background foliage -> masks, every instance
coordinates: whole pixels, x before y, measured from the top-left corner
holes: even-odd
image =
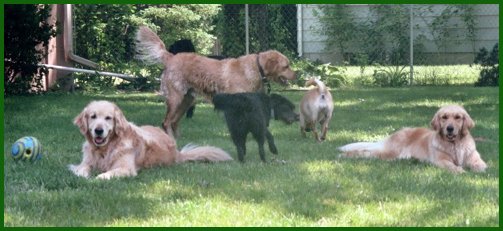
[[[326,37],[327,43],[326,48],[342,53],[345,61],[352,65],[367,65],[371,64],[392,65],[403,65],[409,62],[410,17],[409,5],[390,4],[386,5],[376,5],[369,8],[369,15],[359,19],[348,5],[333,4],[335,5],[325,5],[313,10],[313,14],[318,18],[321,24],[317,29],[317,33]],[[473,44],[475,39],[475,29],[474,6],[463,4],[452,4],[445,7],[440,14],[430,21],[425,20],[425,14],[433,15],[435,5],[415,5],[414,14],[426,24],[434,43],[439,51],[438,55],[440,58],[440,51],[445,51],[448,45],[454,41],[461,41],[456,37],[463,36]],[[422,57],[426,35],[417,29],[414,41],[414,63],[420,65],[428,61]],[[452,25],[458,17],[466,30],[462,35],[453,33]]]
[[[185,4],[181,5],[165,4],[154,5],[144,4],[74,4],[74,49],[78,55],[97,62],[102,70],[138,76],[140,81],[127,82],[113,77],[75,73],[77,88],[88,92],[101,92],[119,89],[150,91],[158,89],[162,67],[144,65],[135,61],[134,36],[138,25],[146,25],[155,30],[167,46],[179,39],[191,39],[196,47],[196,52],[204,55],[211,54],[214,49],[221,51],[223,56],[236,57],[245,54],[245,4]],[[409,29],[408,8],[404,5],[377,5],[370,7],[366,20],[358,19],[347,5],[322,5],[313,12],[321,23],[318,33],[327,37],[327,49],[343,53],[346,61],[342,66],[297,57],[296,5],[292,4],[253,4],[249,6],[250,24],[250,53],[276,49],[290,58],[293,67],[298,73],[298,79],[293,86],[303,86],[305,79],[311,76],[321,76],[329,87],[349,86],[353,87],[366,86],[402,87],[408,84],[408,68],[403,67],[408,63],[409,49]],[[6,94],[36,92],[44,72],[35,66],[41,59],[45,51],[33,49],[38,44],[46,44],[48,39],[56,34],[54,28],[42,21],[48,17],[50,5],[6,5],[5,39],[7,46],[5,51],[5,77]],[[440,53],[455,36],[464,36],[471,41],[475,40],[474,7],[469,5],[447,5],[439,15],[432,20],[423,19],[435,10],[432,5],[416,5],[415,15],[426,23]],[[474,84],[472,71],[458,66],[433,66],[426,68],[415,66],[413,83],[417,85],[431,85]],[[484,66],[486,62],[481,59],[476,59],[475,64],[482,66],[478,85],[496,85],[499,74],[497,65]],[[415,63],[420,65],[422,52],[425,35],[419,34],[414,43]],[[461,35],[452,33],[449,28],[455,18],[465,25],[466,33]]]
[[[479,79],[475,85],[478,86],[499,86],[499,48],[498,43],[494,45],[493,49],[489,53],[486,48],[481,48],[475,59],[474,63],[482,65],[482,70],[481,70]]]
[[[160,75],[161,68],[154,66],[146,66],[134,60],[135,50],[134,46],[136,29],[141,25],[146,25],[156,31],[167,47],[178,39],[191,39],[199,53],[209,53],[215,37],[211,34],[213,30],[213,20],[220,9],[220,5],[193,4],[175,5],[167,4],[161,5],[133,4],[108,4],[92,5],[75,5],[75,46],[77,55],[99,62],[102,69],[113,72],[124,73],[146,78],[145,83],[140,85],[136,82],[123,82],[119,88],[123,89],[150,90],[159,88],[157,79]],[[103,77],[77,74],[80,87],[89,90],[101,90],[113,87],[117,83],[116,79],[109,77]]]
[[[46,75],[46,71],[36,65],[43,59],[46,52],[42,47],[46,47],[50,38],[56,35],[54,27],[45,21],[49,16],[50,9],[49,5],[20,5],[4,5],[4,37],[6,46],[4,46],[4,86],[5,90],[4,94],[20,94],[37,92],[42,89],[42,78]]]
[[[296,16],[296,8],[295,4],[249,4],[250,26],[250,53],[254,53],[266,50],[273,49],[278,50],[289,57],[293,58],[297,52],[297,34]],[[245,41],[245,4],[226,4],[218,16],[217,25],[217,37],[221,40],[222,48],[222,55],[229,57],[237,57],[246,54]]]

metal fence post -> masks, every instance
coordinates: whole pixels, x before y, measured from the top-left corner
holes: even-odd
[[[414,38],[413,35],[413,4],[410,4],[410,42],[410,80],[409,85],[413,86],[412,85],[413,83],[413,58],[414,54],[413,43]]]
[[[246,53],[248,56],[249,52],[249,19],[249,5],[247,4],[245,4],[245,43]]]
[[[302,4],[297,4],[297,47],[298,57],[302,57],[303,53],[303,22],[302,8]]]

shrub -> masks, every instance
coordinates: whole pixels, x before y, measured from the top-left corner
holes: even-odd
[[[293,60],[291,65],[293,70],[296,71],[298,76],[296,84],[300,86],[304,86],[304,82],[309,78],[313,76],[320,76],[322,81],[329,87],[338,87],[343,86],[349,84],[343,73],[344,72],[343,68],[334,66],[329,63],[324,64],[318,61],[314,62],[304,59],[300,59],[298,60]]]
[[[482,67],[482,71],[481,69],[479,80],[475,84],[475,86],[499,86],[499,52],[498,43],[496,43],[493,48],[491,52],[489,53],[486,48],[482,48],[478,53],[473,63],[480,64]]]
[[[46,47],[50,38],[56,35],[56,31],[53,26],[48,24],[46,20],[50,15],[50,6],[39,4],[20,4],[18,5],[5,5],[4,15],[5,27],[4,35],[5,41],[4,63],[5,67],[4,72],[4,80],[5,94],[17,94],[34,93],[42,90],[42,79],[47,74],[46,70],[38,67],[37,65],[43,58],[46,52],[42,49],[35,48],[40,45]]]
[[[122,90],[138,90],[147,91],[158,89],[159,85],[157,80],[163,67],[153,65],[147,66],[134,60],[135,50],[135,38],[137,27],[141,25],[147,25],[155,31],[167,46],[179,39],[192,39],[198,53],[209,53],[214,41],[212,21],[220,10],[220,6],[212,4],[191,4],[175,5],[167,4],[159,5],[137,4],[97,4],[91,5],[83,4],[74,6],[75,14],[76,54],[99,63],[101,71],[114,72],[139,77],[138,81],[123,81],[115,77],[86,74],[74,74],[78,89],[93,92],[99,92],[112,90],[116,87]]]
[[[374,76],[375,85],[383,87],[400,87],[404,86],[408,84],[408,72],[404,71],[404,69],[408,66],[389,66],[374,70],[373,78]]]

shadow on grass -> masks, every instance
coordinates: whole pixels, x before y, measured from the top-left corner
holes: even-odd
[[[281,164],[274,162],[264,164],[251,161],[245,164],[234,163],[211,165],[197,163],[183,164],[172,169],[163,169],[153,174],[160,174],[155,178],[148,177],[137,180],[147,185],[159,185],[159,179],[170,179],[170,183],[176,191],[165,190],[164,194],[169,196],[162,197],[157,203],[168,204],[180,202],[180,187],[183,195],[181,199],[216,198],[222,203],[229,201],[240,204],[244,203],[268,208],[272,211],[316,222],[324,218],[337,219],[337,223],[358,226],[406,225],[419,226],[441,226],[463,221],[460,216],[471,217],[472,225],[477,224],[481,225],[496,224],[494,218],[488,218],[489,224],[479,220],[476,209],[481,203],[498,207],[498,199],[493,196],[498,194],[498,186],[490,182],[483,175],[470,173],[457,176],[428,165],[411,161],[377,162],[370,160],[347,160],[334,159],[303,162],[288,162]],[[387,220],[374,219],[372,215],[386,212],[391,218]],[[174,177],[175,171],[184,177]],[[156,214],[143,215],[147,218]],[[148,170],[149,175],[154,170]],[[360,213],[366,213],[363,218]],[[458,224],[464,226],[470,224]]]
[[[246,163],[231,162],[218,164],[188,163],[170,167],[145,169],[137,177],[108,181],[86,180],[73,176],[66,168],[67,164],[80,162],[80,149],[83,139],[72,121],[88,102],[95,99],[105,99],[117,102],[129,120],[139,125],[161,123],[166,109],[163,100],[152,94],[115,95],[103,96],[56,95],[29,97],[6,98],[5,107],[4,157],[7,158],[11,142],[23,135],[31,134],[39,137],[51,152],[39,164],[15,163],[10,159],[4,160],[5,186],[4,226],[88,226],[123,225],[140,223],[145,225],[159,217],[190,221],[186,216],[195,212],[201,200],[213,200],[224,205],[230,204],[238,211],[242,203],[250,204],[252,209],[260,207],[280,215],[262,214],[254,216],[252,211],[239,211],[251,217],[233,217],[226,220],[248,219],[246,224],[261,224],[260,218],[281,219],[286,216],[296,220],[308,220],[310,225],[368,226],[484,226],[499,225],[499,159],[498,144],[499,122],[497,91],[493,89],[483,92],[469,88],[449,88],[449,92],[441,92],[442,88],[429,88],[432,92],[414,88],[408,89],[334,90],[336,105],[327,141],[319,145],[312,137],[302,139],[297,123],[288,126],[276,121],[270,124],[279,152],[277,157],[266,151],[267,164],[260,163],[255,141],[250,137],[247,146]],[[495,142],[477,142],[479,150],[491,166],[486,174],[467,173],[462,175],[454,175],[430,165],[413,161],[387,161],[352,159],[338,159],[336,147],[349,142],[382,137],[404,126],[427,126],[438,106],[445,102],[462,103],[478,123],[472,133]],[[236,152],[221,114],[214,112],[212,105],[201,105],[192,120],[182,120],[181,131],[183,136],[176,141],[180,149],[185,143],[207,144],[221,147],[236,158]],[[287,92],[287,96],[297,105],[301,97],[296,93]],[[220,225],[219,220],[210,220],[207,225]],[[192,202],[197,205],[183,207]]]

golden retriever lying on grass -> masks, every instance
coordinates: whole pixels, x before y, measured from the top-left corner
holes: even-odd
[[[137,58],[148,64],[164,64],[164,70],[161,76],[161,90],[166,98],[167,113],[163,122],[163,126],[167,133],[173,136],[178,136],[177,128],[179,121],[187,110],[193,103],[195,99],[194,92],[203,95],[210,103],[215,93],[230,93],[253,92],[263,89],[263,82],[270,80],[286,85],[288,80],[295,80],[295,74],[290,68],[288,58],[277,51],[271,50],[255,54],[245,55],[238,58],[233,58],[218,60],[198,55],[194,53],[179,53],[175,55],[167,51],[163,42],[149,27],[141,26],[137,32],[136,41]]]
[[[115,104],[107,101],[93,101],[87,105],[79,115],[74,120],[74,124],[78,126],[86,139],[82,149],[83,153],[83,161],[78,165],[69,165],[69,169],[76,175],[88,178],[93,168],[103,172],[96,177],[99,179],[109,179],[113,177],[136,176],[139,169],[159,165],[167,165],[189,161],[208,161],[212,162],[221,161],[232,160],[228,153],[216,147],[187,145],[178,152],[175,140],[166,134],[162,129],[151,126],[143,126],[139,127],[132,123],[127,121],[122,112]]]
[[[469,129],[474,128],[474,122],[463,107],[455,105],[449,105],[439,109],[432,119],[431,124],[433,130],[425,128],[403,128],[382,141],[373,143],[365,142],[354,143],[343,146],[338,149],[344,153],[343,156],[377,157],[383,159],[390,159],[413,158],[433,163],[435,165],[449,170],[454,173],[462,173],[465,166],[476,172],[483,172],[487,167],[486,163],[481,159],[480,155],[476,149],[475,141],[470,134]]]

